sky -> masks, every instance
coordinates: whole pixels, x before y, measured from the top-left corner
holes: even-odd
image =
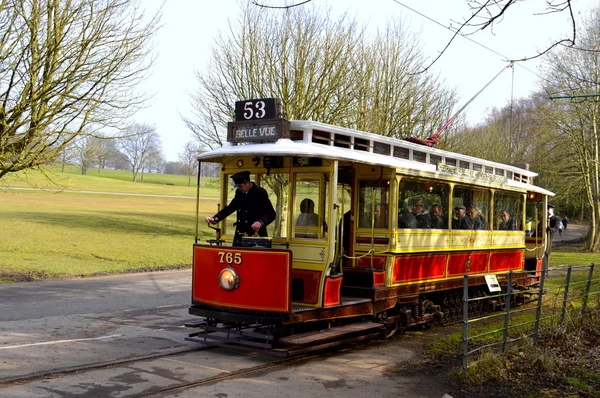
[[[135,121],[155,126],[162,139],[164,156],[167,161],[176,161],[185,144],[193,138],[182,120],[182,116],[191,117],[190,96],[197,84],[195,71],[204,71],[208,62],[213,41],[219,31],[226,34],[229,21],[235,21],[240,11],[238,0],[165,0],[160,29],[154,41],[156,62],[148,79],[139,88],[152,97],[147,107],[136,114]],[[508,9],[506,15],[490,30],[475,33],[467,38],[457,37],[428,72],[441,77],[449,88],[457,89],[459,97],[456,112],[508,65],[508,60],[531,56],[544,49],[554,40],[569,37],[571,28],[567,13],[546,14],[546,0],[528,0],[516,3]],[[422,46],[424,56],[432,60],[442,52],[454,33],[445,27],[458,26],[471,12],[466,0],[313,0],[314,5],[321,6],[329,5],[334,13],[348,12],[373,31],[384,28],[391,19],[399,19],[408,30],[417,34]],[[489,110],[507,105],[511,100],[525,97],[539,88],[541,60],[534,60],[516,64],[515,68],[505,70],[458,116],[471,125],[483,121]],[[591,8],[598,6],[597,0],[573,0],[574,15],[578,20],[588,14]],[[142,0],[148,14],[155,12],[164,0]],[[282,5],[286,0],[262,0],[263,4]]]

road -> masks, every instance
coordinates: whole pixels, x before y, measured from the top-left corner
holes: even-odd
[[[61,397],[125,397],[146,396],[154,391],[182,383],[208,379],[210,383],[159,395],[183,397],[255,397],[303,396],[362,397],[375,394],[380,397],[442,397],[445,393],[443,385],[435,385],[421,375],[403,376],[393,371],[401,364],[405,364],[415,358],[415,350],[403,346],[405,336],[361,346],[278,366],[279,359],[270,356],[205,347],[183,340],[191,332],[182,325],[193,318],[186,312],[190,297],[191,270],[184,270],[65,280],[54,280],[0,285],[0,397]],[[104,366],[114,361],[119,362],[111,366]]]

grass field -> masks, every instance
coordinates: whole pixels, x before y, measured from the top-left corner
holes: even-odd
[[[0,282],[83,276],[134,271],[153,270],[190,266],[195,229],[195,187],[187,187],[187,177],[163,175],[155,180],[160,182],[151,185],[149,176],[145,176],[146,183],[135,183],[117,178],[119,173],[110,174],[103,169],[100,176],[88,170],[88,175],[84,176],[72,172],[54,174],[60,185],[51,184],[38,173],[29,173],[16,179],[2,180],[0,193]],[[201,187],[201,195],[208,198],[201,202],[201,212],[214,214],[217,206],[217,189],[213,187]],[[45,189],[6,189],[18,187],[25,188],[28,182]],[[216,185],[216,181],[207,181],[205,185]],[[208,232],[200,238],[209,239]],[[171,186],[165,181],[173,181]]]

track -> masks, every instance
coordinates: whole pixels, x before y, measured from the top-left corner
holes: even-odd
[[[291,358],[276,358],[268,355],[244,354],[229,350],[206,346],[165,355],[151,355],[122,360],[111,361],[62,369],[50,372],[42,372],[12,379],[5,379],[0,382],[0,396],[13,396],[22,395],[24,390],[27,397],[50,397],[81,396],[82,387],[86,389],[84,396],[106,396],[143,397],[170,396],[186,390],[235,379],[258,375],[265,375],[289,367],[308,363],[322,355],[301,355]],[[127,386],[127,393],[121,395],[122,386]],[[50,390],[58,395],[48,394],[48,385],[52,386]]]

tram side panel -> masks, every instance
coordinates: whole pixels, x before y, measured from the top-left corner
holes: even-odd
[[[189,311],[195,315],[208,316],[215,312],[237,312],[254,311],[265,314],[282,315],[289,314],[291,310],[291,286],[292,252],[288,250],[281,250],[271,249],[265,250],[250,248],[198,245],[194,245],[192,287],[192,305]],[[208,310],[203,313],[202,309]]]

